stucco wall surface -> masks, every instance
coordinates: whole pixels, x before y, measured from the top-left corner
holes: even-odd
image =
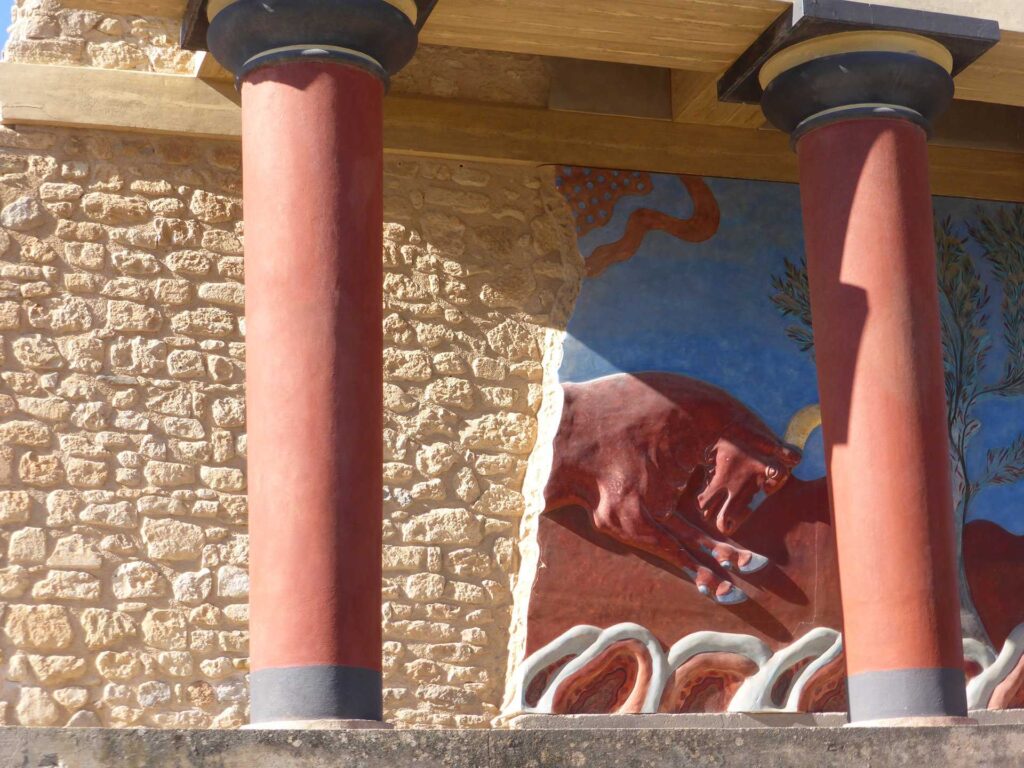
[[[187,727],[236,727],[246,720],[247,625],[243,269],[238,145],[77,131],[0,129],[0,679],[0,718],[7,724]],[[497,714],[503,692],[524,477],[553,360],[581,274],[567,213],[545,171],[391,158],[386,168],[385,267],[385,649],[387,717],[400,725],[484,726]]]

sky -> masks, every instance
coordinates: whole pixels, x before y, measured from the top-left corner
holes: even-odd
[[[11,12],[13,0],[0,0],[0,21],[3,21],[0,25],[0,45],[5,44],[7,39],[7,29],[11,22]]]
[[[707,178],[721,209],[721,225],[716,235],[702,243],[684,242],[663,232],[649,232],[633,259],[613,266],[599,276],[585,280],[568,328],[560,374],[562,381],[584,381],[617,372],[669,371],[697,378],[724,389],[756,412],[777,435],[781,436],[798,410],[819,401],[814,361],[785,335],[791,321],[781,316],[772,301],[771,277],[782,273],[785,259],[799,263],[804,250],[798,186],[789,184]],[[631,212],[646,206],[686,219],[693,207],[679,178],[673,175],[653,175],[653,192],[620,198],[608,223],[580,237],[580,252],[586,257],[599,245],[620,240]],[[986,400],[976,413],[983,425],[971,443],[968,458],[976,475],[984,467],[987,449],[1009,445],[1024,431],[1024,398]],[[973,501],[969,518],[989,519],[1018,535],[1024,534],[1024,484],[984,489]],[[935,206],[940,216],[951,215],[960,228],[982,205],[994,210],[1005,204],[938,198]],[[825,475],[820,428],[811,437],[796,475],[807,481]],[[994,310],[990,330],[993,348],[985,379],[999,376],[1006,350]],[[974,256],[993,295],[991,307],[997,309],[1001,294],[977,252]]]

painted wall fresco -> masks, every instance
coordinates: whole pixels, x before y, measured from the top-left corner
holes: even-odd
[[[564,399],[538,531],[540,559],[528,609],[527,658],[518,671],[517,708],[557,713],[761,711],[842,711],[846,707],[836,558],[828,506],[798,188],[794,185],[565,167],[556,180],[574,215],[587,274],[568,331],[560,373]],[[958,528],[968,697],[972,708],[1024,706],[1024,383],[1024,207],[937,197],[935,207],[951,453]]]

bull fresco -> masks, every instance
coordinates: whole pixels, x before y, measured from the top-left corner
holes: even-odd
[[[561,167],[557,183],[574,215],[587,274],[567,333],[560,373],[563,400],[537,533],[540,556],[527,611],[527,656],[517,672],[517,709],[551,713],[774,711],[840,711],[846,708],[838,579],[824,463],[799,199],[796,185]],[[955,505],[960,545],[961,603],[969,703],[973,709],[1024,706],[1024,457],[1024,207],[937,197],[937,252]]]

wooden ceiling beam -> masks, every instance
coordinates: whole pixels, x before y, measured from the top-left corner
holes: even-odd
[[[561,164],[795,182],[798,168],[787,137],[780,132],[684,123],[393,95],[385,100],[385,147],[390,153],[526,164]],[[73,67],[4,63],[0,65],[0,122],[6,125],[47,125],[185,135],[234,140],[240,137],[240,112],[234,87],[191,77]],[[1024,153],[933,145],[930,150],[933,191],[937,194],[1024,202]]]

